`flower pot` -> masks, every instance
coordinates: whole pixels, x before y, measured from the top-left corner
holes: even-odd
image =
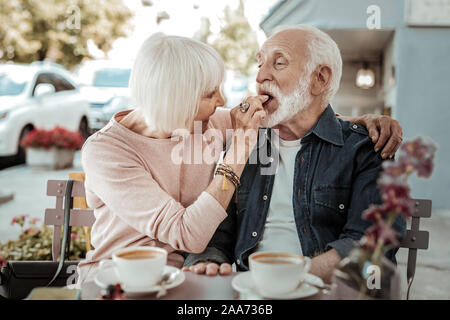
[[[26,161],[28,166],[56,170],[68,168],[73,166],[74,155],[75,151],[74,150],[54,148],[54,147],[47,150],[40,148],[26,148]]]
[[[366,299],[370,300],[374,299],[385,300],[397,300],[401,299],[400,275],[395,265],[383,256],[381,260],[380,266],[373,266],[370,262],[363,259],[358,259],[358,255],[352,255],[342,260],[338,267],[333,271],[331,295],[333,299],[347,300]]]

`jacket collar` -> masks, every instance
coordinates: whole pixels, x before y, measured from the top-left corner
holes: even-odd
[[[316,123],[305,135],[301,140],[301,144],[308,142],[311,138],[312,134],[325,141],[333,144],[339,146],[344,146],[342,127],[334,111],[329,104]],[[265,131],[266,141],[270,141],[272,133],[270,128],[260,128]],[[259,148],[262,146],[258,143]],[[270,142],[269,147],[270,149]]]
[[[325,141],[333,144],[339,146],[344,146],[342,127],[334,111],[329,104],[322,114],[319,119],[316,123],[305,135],[302,139],[302,142],[306,142],[310,139],[308,137],[312,134]]]

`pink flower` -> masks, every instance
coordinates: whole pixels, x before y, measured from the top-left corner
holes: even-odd
[[[13,226],[17,221],[18,220],[17,217],[13,217],[13,219],[11,221],[10,225]]]
[[[417,159],[424,159],[433,158],[435,153],[437,149],[437,146],[431,138],[427,137],[418,137],[413,140],[405,142],[401,146],[400,150],[404,152],[408,155]]]
[[[7,264],[7,260],[5,259],[1,256],[0,257],[0,270],[3,266],[4,268]]]
[[[29,234],[37,234],[41,232],[41,230],[37,228],[31,227],[30,227],[26,229],[25,228],[24,233],[28,235]]]
[[[383,241],[383,246],[389,245],[398,246],[399,244],[396,234],[393,229],[384,222],[384,220],[380,219],[372,226],[367,230],[365,236],[360,240],[360,244],[363,248],[367,249],[372,250],[376,247],[376,243],[380,240]]]
[[[404,197],[406,198],[390,198],[386,199],[385,203],[385,207],[387,211],[396,213],[397,214],[403,214],[406,218],[410,216],[414,211],[415,210],[414,201],[408,197],[408,198]]]
[[[403,175],[404,173],[405,175],[405,167],[401,164],[403,163],[398,163],[394,161],[385,161],[382,163],[383,171],[382,175],[387,175],[393,177],[398,177]]]
[[[405,197],[409,198],[409,194],[410,190],[408,185],[404,179],[397,177],[393,177],[386,175],[382,174],[378,180],[378,184],[381,190],[383,200],[386,200],[390,198],[405,198]]]
[[[409,173],[415,170],[418,176],[428,178],[431,174],[433,170],[433,162],[435,153],[437,149],[437,145],[429,138],[425,137],[419,137],[413,140],[403,143],[400,149],[398,156],[398,162],[407,169],[405,170]]]
[[[75,239],[79,238],[79,235],[77,233],[73,233],[72,231],[71,235],[71,239]]]
[[[30,221],[31,224],[35,224],[41,220],[40,218],[31,218]]]
[[[370,205],[368,209],[367,209],[363,212],[362,217],[367,220],[370,220],[375,222],[385,217],[385,215],[389,213],[389,210],[386,210],[385,206],[371,205]]]
[[[21,215],[20,218],[24,220],[30,215],[26,214],[25,215]]]

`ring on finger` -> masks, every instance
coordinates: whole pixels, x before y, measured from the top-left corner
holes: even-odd
[[[247,112],[248,108],[249,110],[250,104],[247,102],[245,101],[240,103],[240,107],[239,110],[244,113]]]

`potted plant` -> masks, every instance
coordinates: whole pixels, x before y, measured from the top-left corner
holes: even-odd
[[[8,260],[52,260],[52,245],[53,229],[45,225],[38,227],[39,218],[31,218],[27,215],[20,215],[12,219],[11,226],[19,225],[21,229],[21,233],[17,240],[9,240],[5,243],[0,242],[0,268],[6,264]],[[87,252],[86,235],[82,227],[72,227],[71,232],[71,243],[69,256],[69,260],[80,260],[84,258]]]
[[[377,182],[384,202],[380,205],[372,205],[363,212],[363,218],[373,222],[359,242],[359,246],[351,251],[349,255],[340,262],[333,274],[333,296],[346,299],[364,299],[368,298],[381,299],[400,299],[400,279],[395,265],[385,257],[385,253],[393,248],[398,247],[399,243],[398,236],[392,228],[395,219],[401,214],[405,219],[410,217],[414,209],[414,202],[410,196],[410,190],[407,180],[411,173],[416,172],[419,177],[427,178],[432,174],[434,156],[437,149],[436,144],[429,138],[418,137],[414,140],[403,143],[398,153],[396,161],[384,161],[383,170]]]
[[[27,133],[25,137],[21,140],[20,145],[26,149],[26,159],[28,165],[36,167],[45,167],[57,170],[72,167],[75,151],[80,149],[85,141],[79,131],[71,131],[58,126],[51,130],[39,129],[34,129]]]

